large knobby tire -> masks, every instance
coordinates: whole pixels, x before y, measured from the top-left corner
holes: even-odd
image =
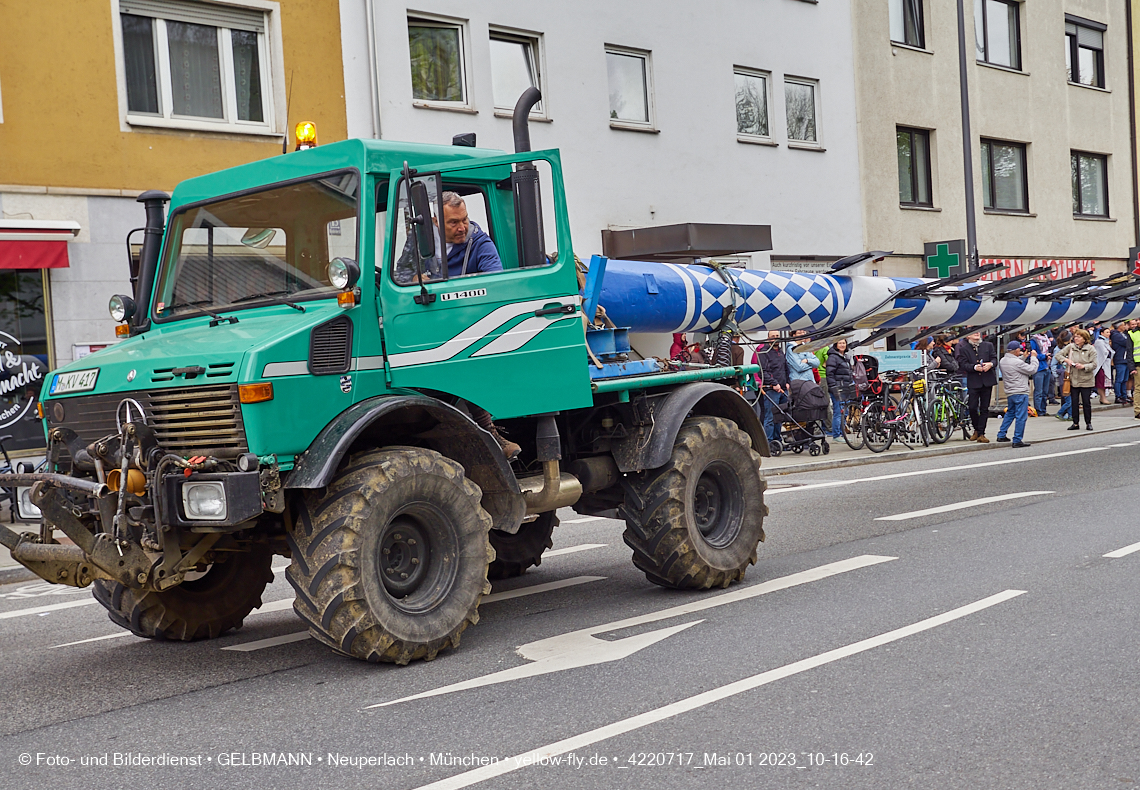
[[[488,579],[503,579],[521,576],[529,567],[541,565],[541,554],[547,549],[552,547],[552,532],[559,522],[554,510],[538,515],[535,520],[523,523],[514,535],[497,530],[491,530],[489,536],[491,545],[495,551],[496,557],[490,564],[488,571]]]
[[[758,544],[764,540],[763,519],[767,512],[763,499],[766,484],[759,471],[760,457],[752,448],[749,436],[727,419],[703,416],[687,418],[677,436],[670,460],[663,467],[623,477],[625,501],[620,510],[627,526],[623,538],[633,550],[633,562],[654,584],[681,589],[702,589],[724,587],[743,578],[748,565],[756,563]]]
[[[301,500],[288,535],[293,560],[285,575],[296,591],[294,609],[315,638],[343,654],[369,661],[405,664],[416,659],[432,660],[440,650],[457,647],[465,627],[478,622],[477,608],[483,595],[491,591],[486,572],[494,554],[487,538],[493,520],[481,505],[481,490],[467,478],[461,465],[429,449],[398,447],[352,455],[326,489],[310,492]]]
[[[221,554],[224,559],[211,564],[204,574],[161,592],[135,590],[113,581],[96,580],[93,585],[94,598],[107,609],[111,620],[141,637],[182,641],[215,638],[230,630],[240,628],[249,613],[262,605],[261,597],[265,587],[274,579],[271,565],[273,554],[266,546],[255,546],[247,551]]]

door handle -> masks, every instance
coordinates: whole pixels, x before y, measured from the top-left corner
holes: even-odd
[[[576,310],[575,304],[567,304],[544,308],[535,311],[534,315],[538,317],[561,314],[566,315],[572,315]]]

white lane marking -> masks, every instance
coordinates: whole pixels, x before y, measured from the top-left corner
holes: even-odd
[[[289,568],[288,564],[283,566],[276,566],[272,567],[273,574],[283,573]]]
[[[559,522],[562,524],[572,524],[588,522],[598,520],[608,520],[601,517],[589,516],[587,517],[579,518],[570,520],[566,520]]]
[[[830,576],[897,559],[893,557],[870,555],[863,555],[775,579],[767,582],[650,613],[562,634],[523,645],[518,650],[519,654],[534,662],[469,680],[441,687],[407,697],[365,707],[374,708],[556,672],[578,667],[619,660],[701,621],[696,621],[612,641],[597,639],[597,634],[615,631],[697,612],[826,578]]]
[[[606,577],[588,576],[579,576],[552,582],[534,585],[486,595],[482,599],[481,604],[491,603],[546,592],[599,580],[603,580]]]
[[[280,611],[292,608],[294,598],[290,598],[282,599],[263,604],[260,608],[250,613],[256,614]]]
[[[605,547],[609,544],[580,544],[568,547],[545,552],[542,556],[543,559],[597,548]]]
[[[972,470],[986,467],[1028,462],[1105,451],[1107,447],[1095,447],[1085,449],[1007,459],[996,461],[949,467],[941,467],[925,470],[888,474],[864,478],[814,483],[765,491],[766,497],[784,493],[851,485],[868,482],[874,482],[966,470]]]
[[[1001,495],[991,496],[932,508],[876,518],[879,521],[900,521],[973,507],[996,502],[1034,496],[1045,495],[1055,493],[1054,491],[1027,491]]]
[[[1121,443],[1111,444],[1107,446],[1110,448],[1123,448],[1132,446],[1134,443],[1131,442],[1127,443]]]
[[[253,641],[221,648],[221,650],[243,652],[249,652],[295,642],[303,641],[309,639],[310,635],[308,631],[302,631],[265,639]]]
[[[458,774],[420,787],[414,790],[458,790],[514,771],[542,760],[575,751],[600,742],[709,705],[755,689],[767,684],[861,653],[946,624],[1024,594],[1023,590],[1008,590],[973,603],[889,632],[854,643],[728,684],[605,726],[531,750],[492,764]]]
[[[28,608],[12,611],[0,612],[0,620],[33,615],[95,604],[99,602],[93,599],[86,599],[84,600],[72,601],[56,604]]]
[[[113,634],[75,641],[53,646],[47,649],[55,649],[82,644],[92,642],[130,636],[135,636],[132,632],[124,630]]]
[[[1140,551],[1140,543],[1135,543],[1102,555],[1107,558],[1120,558],[1126,556],[1135,552]]]

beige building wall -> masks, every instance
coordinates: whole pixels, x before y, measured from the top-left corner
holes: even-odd
[[[1019,4],[1022,68],[1020,72],[975,62],[973,2],[966,0],[967,61],[979,258],[1094,259],[1098,275],[1121,271],[1135,238],[1126,0],[1027,0]],[[865,240],[868,249],[894,250],[897,256],[880,264],[880,275],[921,276],[923,243],[966,237],[956,4],[953,0],[922,0],[925,25],[925,50],[891,42],[888,0],[858,0],[853,6],[855,69]],[[1014,215],[983,210],[980,138],[1026,143],[1029,215]],[[1104,23],[1106,90],[1068,84],[1065,65],[1065,13]],[[933,208],[900,207],[896,135],[897,125],[930,130]],[[1071,149],[1108,155],[1109,219],[1079,219],[1073,217],[1070,159]]]

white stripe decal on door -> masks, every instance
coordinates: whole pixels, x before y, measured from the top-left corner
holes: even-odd
[[[578,305],[579,296],[568,297],[539,299],[505,305],[498,308],[441,345],[427,350],[393,354],[389,356],[390,367],[395,368],[444,361],[451,359],[478,342],[503,324],[519,316],[533,312],[555,302],[566,305]]]
[[[520,348],[548,327],[566,318],[581,320],[579,314],[575,314],[562,317],[553,321],[546,317],[533,317],[526,319],[491,342],[470,356],[477,357],[515,351]]]

